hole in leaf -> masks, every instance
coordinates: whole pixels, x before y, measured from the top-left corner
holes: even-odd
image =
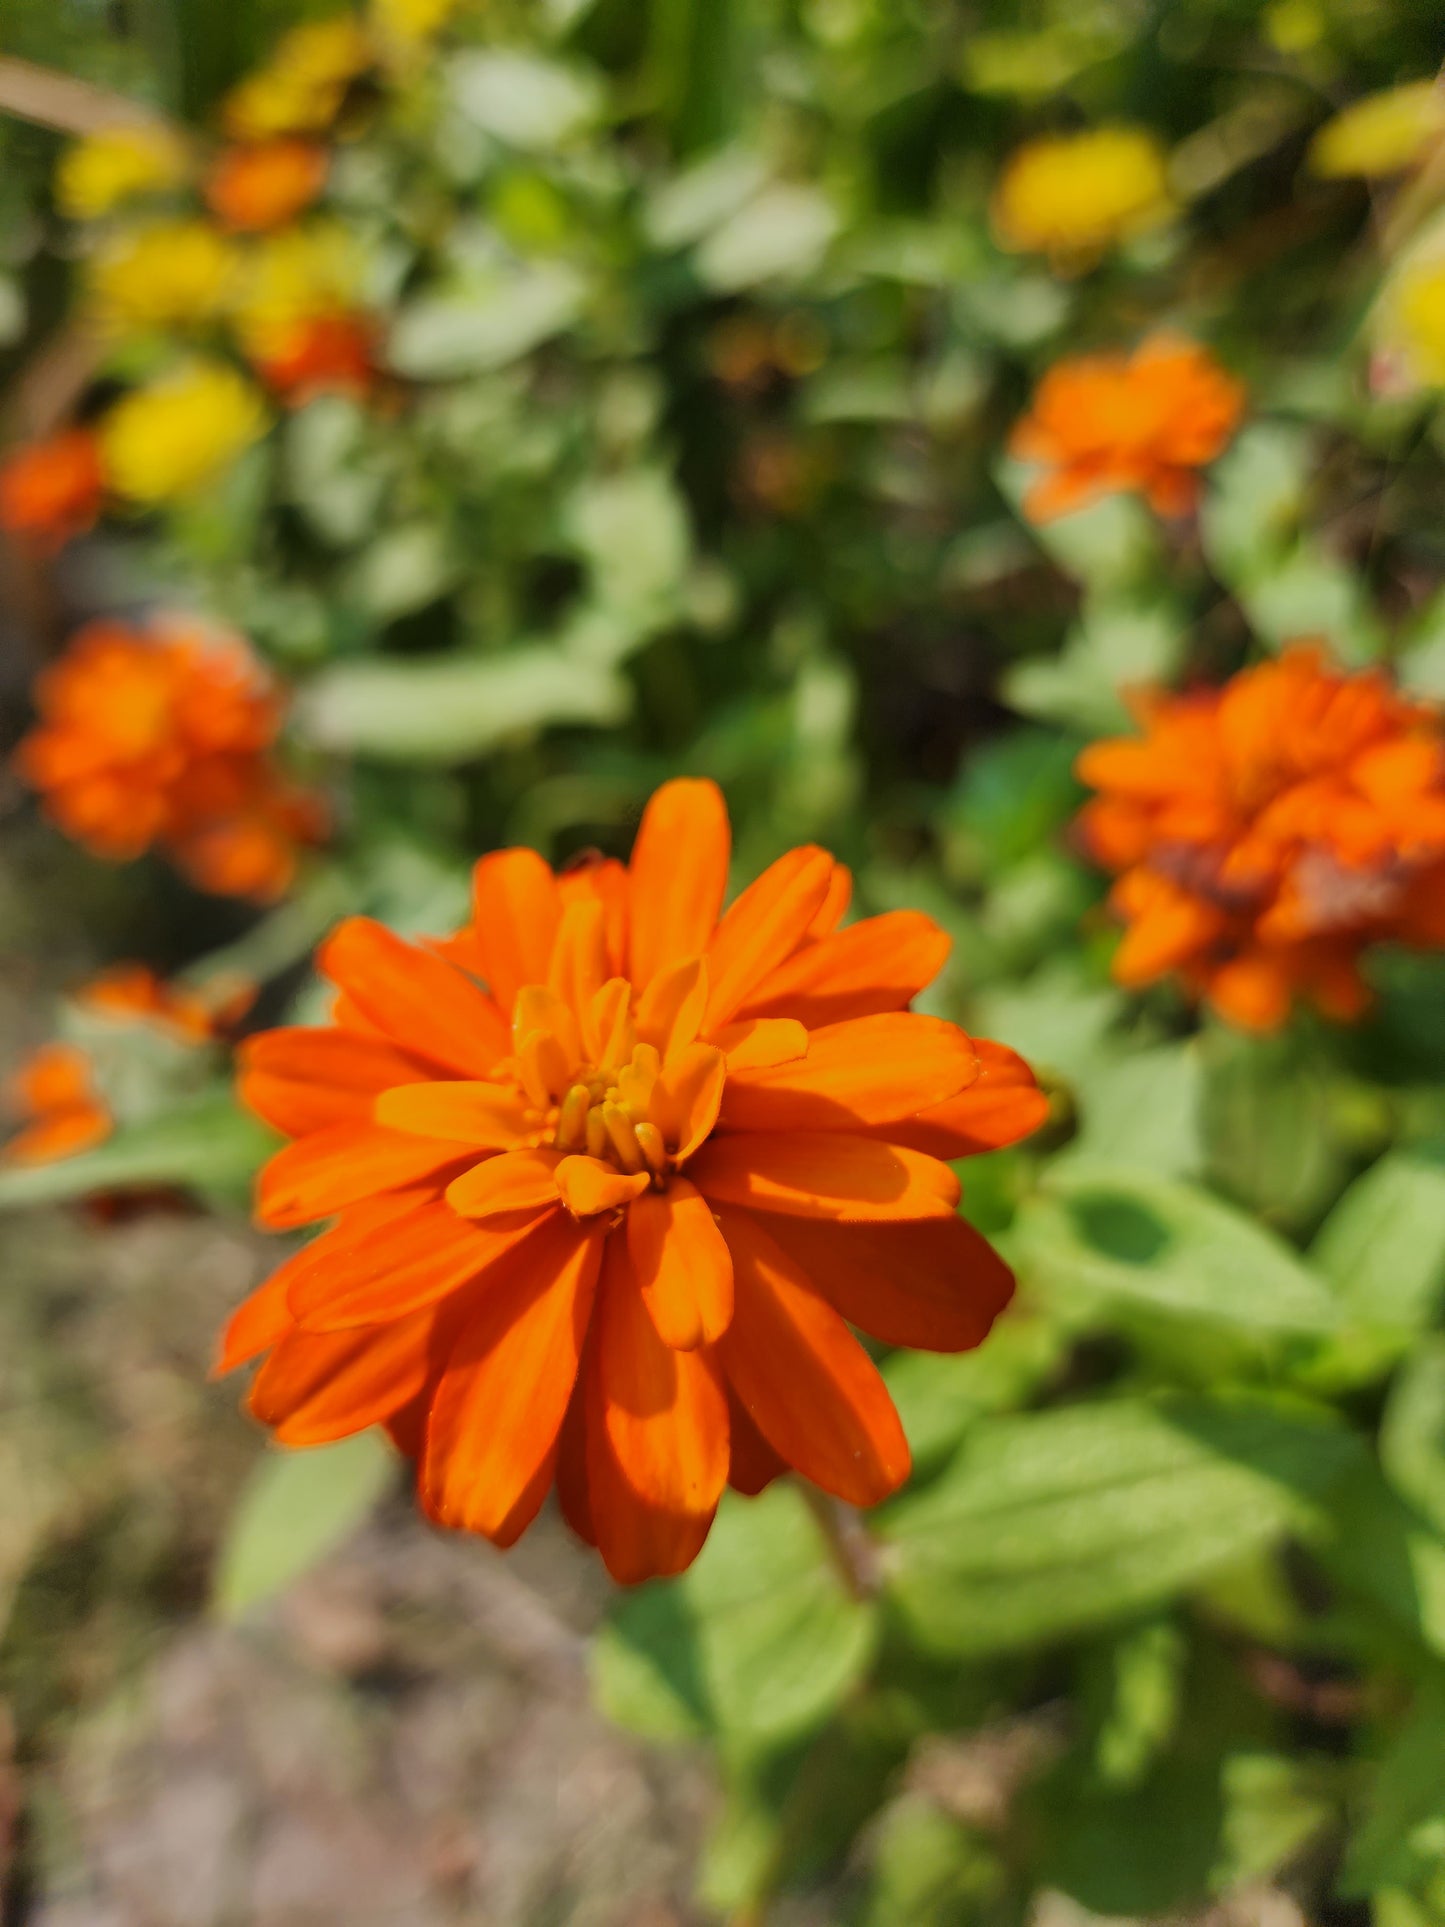
[[[1159,1217],[1135,1200],[1121,1195],[1097,1194],[1070,1200],[1068,1208],[1081,1237],[1103,1255],[1122,1263],[1144,1266],[1154,1262],[1170,1242],[1169,1228]]]

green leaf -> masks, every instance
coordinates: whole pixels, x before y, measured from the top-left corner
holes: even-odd
[[[1182,658],[1186,629],[1176,612],[1166,605],[1098,598],[1092,601],[1084,618],[1055,657],[1026,659],[1011,666],[1003,677],[1004,698],[1022,713],[1071,727],[1089,735],[1108,734],[1133,727],[1121,694],[1132,686],[1171,681]]]
[[[929,1650],[966,1658],[1028,1647],[1138,1613],[1199,1582],[1212,1571],[1316,1518],[1315,1504],[1355,1457],[1354,1439],[1326,1423],[1257,1406],[1119,1401],[976,1424],[953,1467],[925,1491],[893,1501],[877,1519],[889,1555],[889,1594],[916,1639]]]
[[[987,1343],[970,1352],[955,1354],[897,1351],[886,1360],[881,1370],[909,1439],[915,1476],[935,1470],[954,1450],[970,1426],[980,1418],[1020,1405],[1055,1369],[1067,1349],[1067,1335],[1055,1325],[1015,1303],[993,1329]]]
[[[1019,1212],[1013,1252],[1022,1275],[1063,1304],[1083,1293],[1111,1303],[1253,1332],[1326,1332],[1340,1325],[1338,1301],[1283,1241],[1200,1189],[1133,1169],[1059,1163]]]
[[[869,1662],[875,1638],[875,1609],[850,1595],[832,1562],[819,1524],[799,1490],[777,1484],[755,1500],[726,1497],[702,1554],[681,1580],[647,1585],[618,1602],[594,1649],[594,1686],[603,1709],[620,1724],[654,1739],[708,1733],[733,1744],[775,1746],[818,1725],[834,1710]]]
[[[518,49],[496,48],[451,56],[449,74],[454,99],[465,116],[496,139],[527,151],[550,152],[580,131],[599,110],[598,88],[591,77],[553,61]]]
[[[1186,1042],[1161,1045],[1116,1058],[1103,1059],[1077,1080],[1075,1091],[1081,1122],[1079,1131],[1053,1169],[1069,1171],[1092,1164],[1179,1177],[1196,1174],[1202,1159],[1199,1124],[1202,1071],[1201,1055],[1195,1043]]]
[[[294,413],[285,423],[282,435],[284,478],[290,494],[322,539],[340,548],[356,544],[376,528],[386,485],[385,465],[379,460],[365,412],[356,402],[344,397],[331,395],[319,397]]]
[[[1061,1775],[1052,1797],[1041,1802],[1043,1823],[1034,1877],[1043,1885],[1061,1890],[1094,1915],[1158,1918],[1202,1898],[1217,1851],[1223,1815],[1217,1763],[1207,1758],[1171,1757],[1160,1762],[1140,1784],[1121,1791],[1076,1774]]]
[[[446,765],[471,760],[509,738],[529,734],[549,724],[612,724],[624,717],[629,703],[628,687],[610,671],[543,643],[484,657],[453,656],[340,664],[314,677],[296,702],[295,731],[322,749],[368,755],[392,761]]]
[[[692,541],[686,505],[670,475],[661,469],[639,469],[632,472],[589,478],[572,497],[564,513],[567,530],[588,565],[595,595],[602,604],[645,619],[667,615],[680,595],[691,559]]]
[[[1279,1223],[1307,1222],[1338,1187],[1341,1160],[1328,1130],[1328,1081],[1318,1053],[1290,1034],[1269,1038],[1246,1036],[1215,1025],[1203,1040],[1204,1083],[1201,1098],[1201,1120],[1207,1175],[1235,1201]]]
[[[1445,593],[1435,595],[1412,621],[1399,643],[1393,659],[1393,667],[1402,686],[1412,694],[1437,701],[1445,699]]]
[[[1073,1080],[1090,1074],[1108,1047],[1110,1031],[1122,1012],[1123,998],[1115,988],[1088,983],[1077,965],[1066,961],[1044,967],[1023,983],[1010,983],[986,990],[974,999],[969,1011],[970,1027],[985,1037],[1005,1038],[1037,1069]]]
[[[1429,1324],[1437,1312],[1445,1276],[1445,1143],[1421,1143],[1387,1153],[1349,1187],[1319,1230],[1309,1253],[1312,1265],[1333,1284],[1341,1304],[1362,1324],[1413,1331]]]
[[[214,1604],[223,1618],[235,1618],[266,1602],[346,1540],[357,1529],[395,1478],[398,1461],[381,1431],[374,1428],[327,1446],[298,1451],[267,1448],[241,1495],[220,1551],[214,1582]]]
[[[1334,1817],[1336,1805],[1324,1776],[1313,1762],[1272,1753],[1244,1751],[1227,1756],[1223,1769],[1224,1808],[1219,1857],[1211,1884],[1216,1891],[1268,1878],[1293,1859]]]
[[[986,1846],[974,1835],[919,1797],[904,1797],[883,1818],[874,1849],[871,1876],[858,1927],[957,1927],[957,1923],[994,1917],[988,1905],[1003,1884],[1003,1871]]]
[[[1421,1681],[1410,1716],[1379,1762],[1364,1822],[1351,1840],[1339,1886],[1346,1895],[1365,1896],[1385,1886],[1411,1887],[1437,1868],[1445,1856],[1445,1674],[1435,1668]]]
[[[276,1140],[266,1128],[240,1109],[228,1092],[220,1092],[151,1120],[123,1127],[98,1148],[48,1165],[0,1169],[0,1210],[72,1200],[100,1192],[155,1186],[244,1191],[260,1163],[275,1149]]]
[[[1369,660],[1380,652],[1383,636],[1358,574],[1300,528],[1317,462],[1315,439],[1308,432],[1275,422],[1260,422],[1247,427],[1214,468],[1200,520],[1201,536],[1210,564],[1235,593],[1260,636],[1276,647],[1301,636],[1328,635],[1335,650],[1351,661]]]
[[[1332,1492],[1328,1518],[1312,1543],[1323,1567],[1343,1591],[1382,1610],[1397,1632],[1403,1632],[1418,1647],[1445,1656],[1445,1545],[1387,1482],[1373,1459],[1362,1452]]]
[[[776,183],[769,185],[717,227],[699,247],[696,257],[697,272],[705,284],[715,292],[732,293],[778,278],[797,279],[811,272],[820,262],[840,225],[840,217],[827,196],[819,188],[798,184]]]
[[[692,244],[729,219],[757,195],[767,180],[766,166],[760,155],[748,149],[729,147],[705,158],[656,190],[646,210],[645,223],[649,239],[658,249],[675,249]]]
[[[347,589],[372,620],[383,625],[427,606],[445,593],[461,573],[461,560],[449,551],[444,531],[434,522],[418,522],[381,530],[357,559],[348,576]]]
[[[1379,1443],[1382,1468],[1397,1491],[1445,1538],[1445,1339],[1433,1338],[1426,1341],[1407,1359],[1393,1386],[1382,1420]]]
[[[389,338],[388,357],[394,371],[413,380],[438,381],[495,369],[516,360],[569,327],[580,313],[588,289],[577,271],[559,261],[514,266],[464,289],[421,296],[399,309]]]
[[[1297,531],[1313,464],[1314,439],[1305,429],[1266,420],[1248,425],[1212,469],[1200,519],[1202,540],[1213,566],[1230,582],[1250,577],[1291,544]]]

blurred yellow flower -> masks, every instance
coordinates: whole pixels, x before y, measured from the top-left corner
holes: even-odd
[[[238,259],[233,246],[205,222],[194,220],[152,223],[121,236],[96,258],[89,273],[93,301],[103,321],[114,330],[185,326],[212,319],[222,311],[232,290]]]
[[[1109,126],[1075,134],[1038,138],[1012,154],[995,187],[991,212],[996,239],[1008,250],[1045,252],[1062,265],[1084,263],[1110,246],[1166,219],[1174,208],[1167,185],[1163,150],[1147,130],[1125,126]]]
[[[339,14],[328,20],[296,26],[282,38],[268,63],[238,83],[224,102],[223,118],[227,133],[237,140],[261,140],[284,134],[322,132],[333,122],[351,84],[375,62],[373,43],[358,20],[350,14]]]
[[[1414,386],[1445,387],[1445,253],[1435,250],[1402,263],[1385,291],[1380,312],[1380,342],[1388,354],[1397,361],[1407,384]]]
[[[1287,55],[1300,55],[1316,48],[1325,38],[1328,22],[1315,0],[1273,0],[1265,10],[1263,21],[1265,36],[1276,50]]]
[[[1445,90],[1432,81],[1419,81],[1379,92],[1356,101],[1324,126],[1312,141],[1309,158],[1312,171],[1326,177],[1358,176],[1381,179],[1415,166],[1445,134]]]
[[[77,220],[98,219],[128,200],[180,186],[189,172],[187,152],[180,138],[159,124],[140,122],[103,129],[68,147],[57,165],[54,187],[56,205],[66,217]]]
[[[459,0],[371,0],[371,16],[379,31],[388,38],[398,41],[416,41],[425,40],[440,30],[457,10]]]
[[[235,330],[247,356],[263,360],[279,352],[292,337],[297,323],[322,315],[349,312],[358,305],[362,278],[362,260],[352,236],[338,224],[318,222],[306,227],[282,231],[260,242],[251,252],[235,306]]]
[[[200,490],[267,429],[267,415],[259,395],[234,369],[222,363],[197,361],[117,402],[100,425],[102,460],[108,483],[116,493],[138,504],[151,505],[183,498]]]

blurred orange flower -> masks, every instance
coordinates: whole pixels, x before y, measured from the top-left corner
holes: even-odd
[[[411,944],[365,918],[344,922],[322,949],[319,966],[340,992],[331,1025],[266,1032],[243,1046],[241,1092],[256,1113],[295,1139],[261,1173],[257,1215],[275,1229],[334,1218],[333,1227],[286,1263],[231,1319],[218,1369],[270,1353],[251,1389],[250,1408],[286,1444],[307,1446],[383,1422],[417,1466],[420,1502],[435,1521],[512,1544],[556,1485],[565,1516],[623,1583],[685,1568],[700,1549],[725,1484],[755,1493],[788,1466],[851,1504],[876,1504],[907,1477],[909,1449],[884,1383],[850,1325],[890,1344],[957,1352],[980,1342],[1013,1290],[1009,1269],[956,1211],[959,1183],[945,1161],[1013,1142],[1038,1127],[1047,1105],[1022,1059],[906,1006],[943,966],[949,939],[923,915],[898,911],[843,928],[849,873],[814,846],[787,853],[722,912],[731,840],[722,796],[710,782],[677,781],[659,790],[646,809],[629,867],[601,859],[558,876],[530,849],[502,850],[476,865],[472,924],[443,945]]]
[[[1350,675],[1332,667],[1319,647],[1296,645],[1279,659],[1241,672],[1221,689],[1139,700],[1142,736],[1096,742],[1079,758],[1079,775],[1100,794],[1079,816],[1082,843],[1095,860],[1118,876],[1110,902],[1127,927],[1113,966],[1117,981],[1137,987],[1174,972],[1227,1019],[1250,1030],[1270,1030],[1284,1023],[1297,996],[1339,1019],[1355,1019],[1369,1002],[1358,964],[1367,945],[1389,939],[1430,946],[1445,944],[1445,737],[1436,711],[1398,695],[1380,670]]]
[[[111,1113],[93,1086],[90,1058],[77,1046],[53,1041],[34,1050],[7,1081],[2,1094],[4,1108],[22,1126],[0,1149],[0,1164],[40,1166],[97,1146],[109,1136],[113,1127]]]
[[[1046,373],[1035,394],[1032,409],[1015,427],[1008,449],[1016,459],[1041,465],[1047,472],[1033,482],[1024,498],[1024,512],[1040,523],[1079,508],[1104,494],[1123,491],[1141,492],[1158,514],[1171,517],[1190,513],[1198,499],[1198,469],[1216,458],[1230,441],[1244,408],[1244,390],[1201,346],[1163,335],[1146,341],[1132,353],[1080,357],[1059,363]]]
[[[123,963],[110,967],[73,994],[79,1007],[122,1022],[137,1021],[148,1023],[184,1041],[202,1043],[225,1037],[253,1005],[257,989],[254,983],[231,975],[197,986],[167,982],[143,963]]]
[[[0,467],[0,527],[45,552],[53,551],[94,525],[101,508],[104,484],[102,464],[96,438],[88,429],[71,429],[16,451]]]
[[[204,196],[215,217],[229,230],[244,232],[264,231],[286,224],[316,200],[325,182],[329,164],[327,150],[319,144],[299,139],[280,138],[271,141],[233,146],[220,155],[207,180]]]
[[[54,1041],[35,1050],[11,1077],[3,1092],[4,1107],[24,1125],[0,1150],[0,1164],[36,1165],[57,1161],[103,1142],[115,1127],[111,1112],[94,1083],[92,1059],[80,1045]],[[109,968],[73,994],[76,1007],[122,1024],[145,1023],[186,1044],[203,1044],[225,1036],[253,1004],[256,986],[233,976],[200,986],[169,984],[143,963],[124,963]]]
[[[240,638],[181,627],[132,628],[117,622],[95,622],[79,633],[59,662],[38,677],[34,696],[41,719],[15,752],[18,773],[41,793],[50,819],[96,855],[123,862],[157,844],[202,889],[265,901],[281,895],[294,877],[299,847],[324,835],[325,813],[318,798],[288,781],[269,757],[285,706],[281,692]]]
[[[291,407],[301,407],[321,393],[338,393],[361,397],[370,390],[374,377],[372,325],[358,315],[333,313],[301,318],[277,330],[266,352],[254,355],[255,367],[269,387]]]

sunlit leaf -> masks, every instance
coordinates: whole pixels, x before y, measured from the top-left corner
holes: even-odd
[[[235,1618],[264,1604],[341,1544],[357,1529],[396,1477],[398,1461],[381,1432],[373,1429],[330,1445],[299,1451],[265,1450],[239,1500],[220,1551],[214,1583],[215,1608],[226,1618]]]

